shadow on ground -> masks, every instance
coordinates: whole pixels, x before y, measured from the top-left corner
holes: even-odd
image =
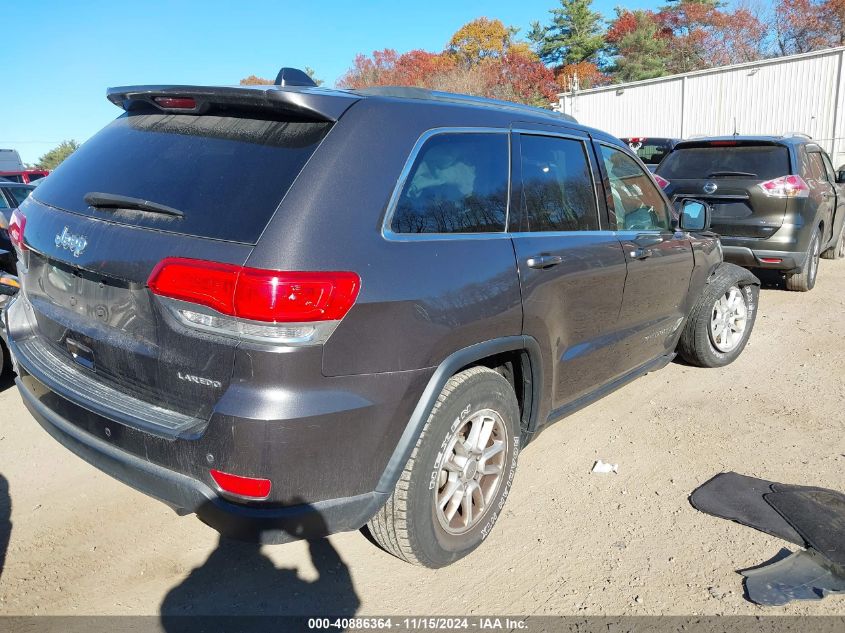
[[[214,628],[235,617],[234,625],[238,631],[265,630],[273,619],[261,616],[349,617],[355,614],[360,605],[360,600],[355,590],[349,569],[328,539],[316,539],[307,541],[312,562],[319,576],[313,582],[301,578],[296,567],[278,567],[262,553],[260,544],[238,541],[221,537],[217,547],[202,565],[194,569],[183,582],[169,591],[160,608],[162,628],[169,633],[196,630],[200,620]],[[268,547],[285,548],[283,544]],[[213,616],[209,618],[199,618],[195,616]]]
[[[10,538],[12,525],[11,522],[11,499],[9,493],[8,480],[0,473],[0,577],[2,577],[5,561],[6,554]]]

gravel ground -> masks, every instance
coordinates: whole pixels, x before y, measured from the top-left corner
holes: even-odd
[[[0,614],[296,613],[431,614],[641,615],[646,614],[845,614],[845,594],[766,610],[744,600],[739,569],[761,563],[789,544],[754,530],[694,511],[686,499],[692,490],[718,472],[731,470],[778,481],[845,489],[845,261],[822,261],[817,289],[806,295],[769,287],[762,292],[756,329],[743,356],[723,370],[703,370],[675,363],[632,384],[550,428],[525,450],[505,512],[485,544],[469,558],[438,572],[412,567],[378,550],[359,533],[340,534],[323,541],[264,547],[224,542],[193,517],[178,517],[164,506],[107,477],[63,449],[36,425],[9,384],[0,395],[0,473],[8,482],[12,528],[4,564],[2,555],[3,527],[0,522]],[[589,470],[597,457],[620,465],[619,474],[593,475]],[[0,518],[5,513],[0,479]]]

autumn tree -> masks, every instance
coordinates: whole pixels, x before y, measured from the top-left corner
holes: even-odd
[[[827,0],[820,2],[812,0],[780,0],[774,10],[774,28],[778,51],[782,55],[796,54],[845,44],[845,0]]]
[[[529,40],[534,43],[536,52],[543,61],[551,65],[577,64],[586,61],[595,61],[597,55],[605,44],[602,26],[602,16],[590,8],[593,0],[560,0],[560,7],[549,10],[552,16],[550,24],[544,26],[537,22],[532,23],[528,34]]]
[[[53,170],[70,155],[79,148],[80,144],[76,141],[72,139],[62,141],[59,145],[47,152],[39,158],[35,165],[35,169],[49,170]]]
[[[484,16],[471,21],[461,27],[451,38],[447,46],[447,51],[456,57],[458,61],[467,65],[473,65],[488,59],[498,59],[503,57],[511,45],[516,29],[506,27],[499,19],[490,20]]]
[[[445,49],[438,53],[416,50],[401,54],[391,49],[375,51],[369,56],[357,55],[352,66],[338,81],[338,87],[356,89],[372,86],[411,86],[481,96],[544,106],[548,106],[559,90],[553,70],[544,65],[527,44],[515,38],[516,31],[505,26],[501,21],[479,18],[461,27],[450,39]]]
[[[671,34],[661,26],[653,12],[642,10],[631,11],[617,8],[617,16],[610,24],[607,32],[608,50],[613,59],[610,71],[614,80],[622,82],[635,81],[659,77],[667,74],[666,58]]]

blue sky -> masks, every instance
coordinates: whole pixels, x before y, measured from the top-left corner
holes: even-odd
[[[39,0],[35,2],[6,2],[2,10],[4,29],[0,57],[5,79],[0,98],[0,147],[18,149],[25,162],[32,162],[63,139],[84,141],[119,113],[104,97],[107,86],[169,83],[230,85],[251,74],[273,78],[280,66],[313,67],[329,86],[348,68],[356,54],[384,48],[441,50],[453,32],[468,20],[484,15],[526,30],[531,20],[547,21],[549,9],[557,5],[556,0],[487,1],[433,0],[406,3],[399,0],[297,2],[194,0],[146,0],[139,2],[84,0]],[[594,0],[594,9],[609,17],[618,3],[630,8],[662,5],[662,1],[634,0]]]

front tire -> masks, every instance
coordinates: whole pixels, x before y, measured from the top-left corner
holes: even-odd
[[[721,367],[730,364],[741,354],[749,339],[755,322],[759,295],[759,281],[748,271],[732,264],[723,263],[719,266],[690,314],[679,341],[678,352],[688,363],[702,367]]]
[[[806,292],[810,290],[815,286],[819,265],[821,240],[819,230],[815,229],[812,235],[802,272],[793,274],[786,275],[785,283],[787,290],[802,292]]]
[[[405,561],[431,568],[439,568],[463,558],[479,546],[488,535],[500,515],[513,481],[520,447],[520,412],[513,388],[502,375],[487,367],[473,367],[452,377],[443,389],[390,498],[368,524],[370,533],[382,548]]]

